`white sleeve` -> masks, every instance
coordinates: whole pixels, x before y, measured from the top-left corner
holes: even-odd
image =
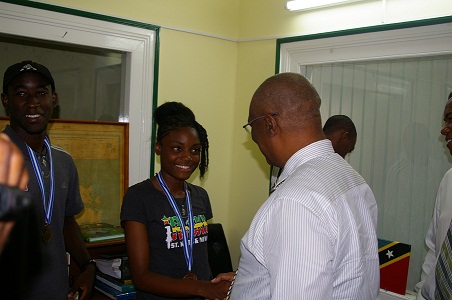
[[[275,217],[271,226],[267,227],[267,231],[264,246],[264,255],[270,276],[270,284],[272,299],[301,299],[318,300],[331,299],[333,291],[332,262],[334,255],[332,249],[331,238],[323,222],[302,204],[291,201],[281,201],[272,207],[271,215]]]

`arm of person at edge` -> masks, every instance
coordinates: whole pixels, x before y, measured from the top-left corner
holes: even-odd
[[[225,281],[232,282],[235,276],[235,272],[230,272],[226,273],[221,273],[216,276],[216,277],[211,280],[212,283],[219,283],[221,281]]]
[[[0,184],[25,190],[29,177],[28,173],[26,170],[23,156],[18,147],[12,142],[6,134],[0,132]],[[11,221],[0,221],[0,254],[14,225],[14,221],[10,220]]]
[[[426,299],[422,296],[421,291],[427,277],[431,270],[435,268],[436,260],[435,241],[434,241],[436,229],[434,224],[432,220],[425,238],[425,242],[427,246],[428,250],[422,266],[421,281],[415,285],[415,291],[417,292],[416,299],[419,300],[423,300]],[[435,209],[436,211],[436,206]]]
[[[435,269],[437,260],[436,253],[436,236],[438,225],[438,220],[440,213],[439,209],[442,197],[441,196],[441,184],[435,201],[433,216],[426,234],[425,240],[425,244],[428,249],[427,253],[422,264],[421,281],[415,285],[415,290],[417,294],[416,300],[423,300],[425,299],[422,295],[421,291],[430,272]],[[450,197],[450,194],[443,197]]]
[[[148,268],[151,258],[149,254],[149,244],[146,226],[144,224],[134,221],[124,221],[126,247],[129,259],[129,265],[133,281],[137,289],[154,294],[173,298],[196,297],[203,297],[206,299],[225,299],[229,288],[230,283],[225,281],[217,283],[213,283],[209,281],[197,280],[188,280],[171,278],[154,272],[150,272]]]
[[[65,218],[64,235],[66,249],[77,263],[79,268],[91,258],[81,234],[79,227],[73,215]],[[68,293],[68,299],[74,299],[74,295],[78,290],[79,294],[79,300],[87,300],[91,295],[93,287],[95,275],[95,264],[88,264],[84,270],[80,270],[80,274]]]

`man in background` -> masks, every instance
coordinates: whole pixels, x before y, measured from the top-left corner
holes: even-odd
[[[331,141],[334,151],[338,154],[345,159],[345,156],[350,153],[354,150],[357,139],[357,133],[356,128],[352,120],[348,116],[342,115],[333,115],[326,121],[324,126],[323,131],[327,139]],[[273,166],[272,165],[270,183],[270,187],[273,187],[282,171],[280,168]]]
[[[77,171],[74,162],[69,154],[51,145],[47,132],[47,125],[57,104],[57,97],[54,80],[49,70],[43,65],[30,61],[24,61],[10,66],[4,73],[1,100],[10,118],[10,124],[3,131],[22,151],[30,178],[26,189],[32,199],[29,213],[21,220],[17,220],[0,261],[2,292],[11,293],[14,299],[71,299],[76,292],[80,292],[80,299],[88,299],[92,291],[95,273],[95,262],[91,260],[74,217],[83,209],[83,203],[80,195]],[[66,251],[70,253],[72,258],[81,269],[81,273],[73,286],[69,287]],[[11,286],[3,286],[7,280],[15,275],[13,271],[21,263],[19,270],[26,270],[34,274],[17,281],[25,284],[26,289],[14,286],[14,281]]]
[[[324,126],[323,131],[325,135],[332,143],[333,148],[335,152],[345,159],[345,156],[350,153],[354,150],[357,138],[357,134],[355,126],[352,120],[348,116],[342,115],[333,115],[326,121]]]
[[[320,99],[317,92],[307,79],[297,73],[280,73],[264,81],[255,92],[250,103],[248,122],[244,127],[250,134],[269,164],[283,169],[273,191],[254,217],[249,229],[241,241],[241,256],[236,278],[232,287],[231,299],[304,299],[308,300],[341,299],[377,299],[379,291],[379,263],[376,231],[377,221],[377,205],[371,189],[360,175],[343,159],[334,152],[330,141],[326,139],[322,129],[320,111]],[[220,275],[216,280],[228,280],[226,276]]]

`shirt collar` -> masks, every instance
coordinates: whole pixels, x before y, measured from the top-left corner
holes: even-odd
[[[325,139],[312,143],[299,150],[292,155],[286,163],[280,176],[279,176],[277,184],[287,179],[295,170],[299,166],[315,158],[328,154],[334,153],[334,149],[333,149],[331,141],[328,139]]]
[[[5,129],[2,131],[7,134],[10,138],[19,148],[23,154],[25,160],[30,160],[30,158],[28,154],[27,145],[26,143],[17,133],[10,125],[6,125]]]

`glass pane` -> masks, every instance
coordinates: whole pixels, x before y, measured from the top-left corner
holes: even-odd
[[[0,69],[3,77],[4,70],[12,64],[26,60],[31,60],[42,64],[49,68],[55,81],[56,91],[58,95],[59,106],[54,113],[54,118],[77,120],[88,120],[111,121],[127,120],[129,116],[124,116],[124,78],[125,54],[103,49],[74,46],[64,44],[50,43],[42,40],[18,38],[4,35],[0,35],[0,50],[2,54],[0,58]],[[6,112],[1,108],[0,115],[5,116]]]
[[[437,190],[442,177],[450,167],[452,161],[440,132],[443,125],[442,116],[447,97],[452,88],[452,56],[437,56],[394,60],[327,64],[303,67],[301,71],[310,78],[318,90],[322,99],[321,113],[324,121],[331,115],[344,114],[350,117],[355,123],[358,133],[358,137],[355,151],[345,158],[366,180],[372,188],[379,206],[378,235],[381,238],[412,244],[408,284],[407,288],[412,290],[420,278],[421,268],[426,252],[424,241],[431,219]]]

